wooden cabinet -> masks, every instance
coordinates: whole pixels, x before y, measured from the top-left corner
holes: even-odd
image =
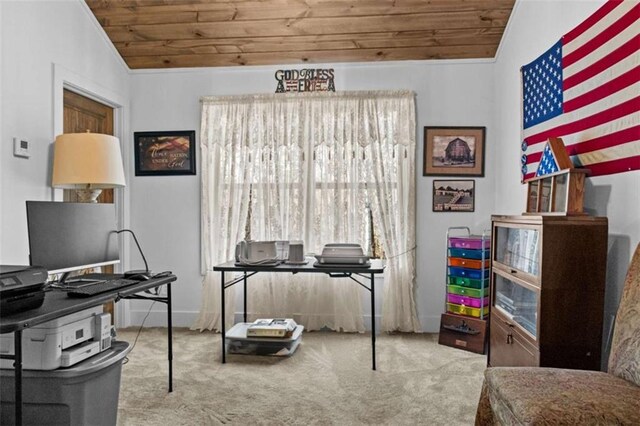
[[[492,216],[491,306],[488,362],[490,366],[534,366],[599,370],[601,357],[608,223],[605,217],[571,216]]]

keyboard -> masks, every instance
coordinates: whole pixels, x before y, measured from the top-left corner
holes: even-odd
[[[129,279],[119,278],[94,283],[80,287],[67,291],[67,295],[70,297],[88,297],[116,289],[128,287],[133,284],[139,283],[139,281]]]

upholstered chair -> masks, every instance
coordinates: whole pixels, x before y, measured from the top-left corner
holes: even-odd
[[[476,416],[476,425],[640,425],[640,245],[637,246],[626,277],[623,293],[615,322],[608,372],[528,367],[499,367],[487,369]]]

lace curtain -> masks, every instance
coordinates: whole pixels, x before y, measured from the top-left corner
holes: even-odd
[[[407,92],[344,92],[328,93],[284,94],[203,98],[201,139],[202,157],[202,234],[203,295],[201,312],[193,328],[219,330],[220,274],[212,272],[213,266],[232,258],[236,242],[249,235],[253,240],[303,239],[306,252],[320,252],[324,244],[332,242],[368,243],[370,226],[366,205],[370,205],[388,259],[384,285],[383,330],[419,331],[413,295],[415,280],[415,113],[413,93]],[[301,276],[285,274],[258,274],[249,280],[249,318],[281,316],[294,318],[311,330],[326,326],[335,330],[364,331],[360,287],[318,274]],[[231,324],[235,299],[232,286],[227,292],[227,324]]]

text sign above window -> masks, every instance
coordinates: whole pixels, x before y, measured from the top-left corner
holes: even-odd
[[[277,81],[276,93],[295,92],[303,92],[328,91],[335,92],[334,75],[334,69],[305,69],[297,70],[276,70],[275,77]]]

